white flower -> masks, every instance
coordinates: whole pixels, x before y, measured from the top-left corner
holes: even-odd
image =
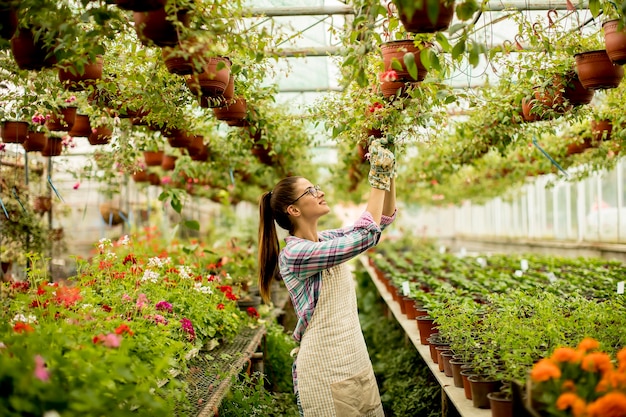
[[[160,268],[170,263],[171,263],[171,258],[167,257],[162,259],[158,257],[152,257],[154,258],[149,258],[148,263],[148,267],[155,267]]]
[[[2,342],[0,342],[0,349],[5,349],[6,347],[6,345]]]
[[[148,281],[153,283],[157,283],[158,279],[160,278],[160,274],[158,272],[147,269],[146,269],[143,274],[142,281]]]
[[[181,278],[182,279],[188,279],[192,278],[192,271],[191,267],[183,265],[181,265],[179,269],[179,275]]]
[[[81,307],[84,309],[88,309],[87,308],[93,307],[93,305],[88,303],[85,303],[84,305],[83,303]]]
[[[61,417],[61,415],[55,410],[50,410],[45,412],[42,417]]]
[[[19,313],[17,314],[16,314],[12,320],[11,324],[14,325],[18,322],[27,323],[33,323],[37,321],[37,320],[36,316],[31,314],[31,315],[26,316],[23,314]]]
[[[213,294],[212,288],[207,286],[203,286],[201,283],[197,283],[193,285],[195,290],[204,294]]]
[[[112,252],[110,252],[105,254],[105,259],[116,259],[117,257],[116,253]]]
[[[102,253],[106,247],[108,247],[112,246],[112,243],[110,239],[106,238],[103,238],[99,240],[98,247],[99,251]]]
[[[121,245],[126,246],[130,244],[130,238],[128,235],[124,235],[117,241],[118,245]]]

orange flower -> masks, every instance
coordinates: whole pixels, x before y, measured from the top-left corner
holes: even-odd
[[[59,305],[63,304],[66,308],[74,305],[78,301],[82,299],[80,292],[80,288],[76,287],[72,288],[63,286],[57,288],[55,296],[55,300]]]
[[[561,394],[557,400],[556,405],[557,409],[562,410],[572,409],[572,414],[576,417],[583,416],[585,411],[586,405],[583,399],[579,398],[575,393],[569,392]]]
[[[531,379],[536,382],[543,382],[553,378],[555,379],[561,377],[561,372],[559,368],[550,360],[545,358],[540,360],[534,365],[530,375]]]
[[[33,332],[34,331],[33,327],[26,323],[19,321],[13,326],[13,330],[17,333],[29,332]]]
[[[582,369],[589,372],[600,372],[604,374],[612,370],[613,368],[609,355],[603,352],[592,352],[585,356],[582,361],[581,366]]]
[[[582,357],[581,352],[575,350],[575,349],[568,347],[562,347],[555,349],[555,350],[550,358],[555,362],[567,362],[574,363],[580,361],[581,357]]]
[[[577,348],[579,350],[586,352],[591,350],[596,349],[599,347],[599,342],[594,339],[587,337],[580,342]]]
[[[587,408],[588,417],[626,417],[626,394],[619,392],[611,392],[601,397],[597,400],[589,404]]]
[[[626,390],[626,373],[620,372],[612,372],[608,374],[608,378],[610,381],[610,386],[616,389]]]
[[[576,390],[576,386],[573,380],[569,380],[569,379],[564,381],[561,387],[562,391],[566,392],[569,391],[573,392]]]

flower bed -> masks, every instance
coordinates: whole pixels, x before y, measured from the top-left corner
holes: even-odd
[[[2,287],[0,337],[0,416],[48,415],[79,416],[97,415],[136,416],[172,415],[186,409],[185,380],[173,377],[188,372],[188,361],[201,349],[208,349],[232,340],[246,325],[257,325],[258,312],[242,312],[237,308],[235,295],[216,265],[210,265],[203,251],[181,245],[162,246],[148,235],[132,241],[126,236],[116,243],[100,240],[97,253],[90,262],[79,261],[77,277],[67,283],[50,283],[38,281],[36,268],[31,271],[29,282],[6,284]]]

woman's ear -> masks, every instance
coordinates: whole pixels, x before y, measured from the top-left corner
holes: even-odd
[[[292,216],[296,217],[300,215],[300,211],[299,210],[296,206],[292,205],[291,205],[287,207],[287,214]]]

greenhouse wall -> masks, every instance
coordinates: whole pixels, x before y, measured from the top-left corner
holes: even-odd
[[[625,174],[626,164],[621,160],[613,171],[598,172],[583,180],[576,182],[563,180],[553,175],[542,176],[524,186],[515,197],[509,199],[497,198],[480,205],[467,202],[459,206],[423,210],[407,207],[414,214],[410,224],[417,233],[432,238],[436,238],[457,250],[464,248],[468,250],[505,250],[518,251],[522,249],[576,256],[602,256],[626,260],[626,208],[624,200],[623,178]]]

